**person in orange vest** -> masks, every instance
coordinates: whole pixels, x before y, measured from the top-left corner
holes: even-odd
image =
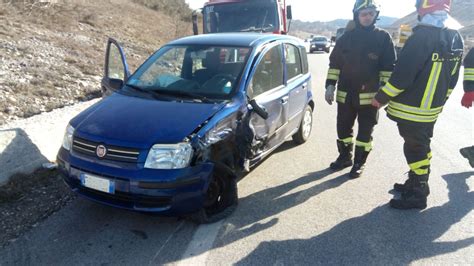
[[[468,53],[464,61],[464,90],[465,92],[461,102],[462,106],[468,108],[472,107],[474,100],[474,47]],[[470,165],[474,168],[474,146],[469,147],[461,148],[460,152],[462,156],[469,160]]]
[[[408,175],[408,180],[403,184],[395,184],[394,189],[401,193],[401,197],[390,200],[390,206],[399,209],[410,209],[414,208],[423,209],[427,207],[427,198],[430,192],[428,184],[432,155],[430,145],[435,123],[442,110],[447,99],[457,84],[460,70],[463,51],[463,39],[457,30],[447,28],[451,3],[451,0],[417,0],[416,6],[420,23],[413,29],[413,33],[407,41],[403,49],[390,79],[374,98],[372,105],[379,108],[388,103],[386,110],[389,118],[397,123],[399,133],[404,140],[404,154],[410,169]]]

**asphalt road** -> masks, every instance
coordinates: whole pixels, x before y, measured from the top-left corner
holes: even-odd
[[[314,128],[310,141],[301,146],[295,146],[291,141],[287,142],[239,183],[239,207],[232,216],[216,224],[201,226],[173,218],[164,218],[120,210],[95,204],[82,199],[77,199],[41,223],[19,239],[0,251],[0,265],[151,265],[158,264],[203,265],[243,264],[250,265],[349,264],[353,265],[422,264],[474,264],[474,171],[459,153],[459,148],[473,144],[473,130],[474,112],[460,107],[462,87],[457,87],[436,126],[432,146],[433,153],[432,172],[430,181],[431,191],[428,208],[422,211],[400,211],[389,208],[387,202],[393,197],[388,192],[394,183],[406,179],[407,167],[402,152],[402,141],[393,122],[387,119],[383,110],[375,132],[375,147],[369,158],[364,176],[356,180],[348,180],[347,175],[349,169],[334,173],[327,170],[329,163],[337,156],[335,120],[336,105],[330,106],[323,101],[323,88],[328,62],[328,54],[310,54],[309,58],[313,79],[313,90],[316,101]]]

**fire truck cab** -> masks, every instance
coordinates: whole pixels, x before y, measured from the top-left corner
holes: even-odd
[[[199,33],[198,18],[198,14],[202,13],[202,33],[239,32],[255,32],[281,34],[287,34],[289,27],[289,22],[292,18],[291,6],[286,6],[286,0],[209,0],[202,9],[195,10],[193,13],[193,30],[195,35]]]

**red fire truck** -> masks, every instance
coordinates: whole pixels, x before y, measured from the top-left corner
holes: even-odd
[[[259,32],[264,33],[287,34],[289,30],[290,23],[292,18],[291,6],[286,6],[286,0],[209,0],[209,2],[205,3],[203,8],[193,12],[193,28],[194,34],[199,34],[198,18],[198,14],[202,12],[202,18],[203,26],[202,33],[237,32]]]

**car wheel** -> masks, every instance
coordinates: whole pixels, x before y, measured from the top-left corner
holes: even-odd
[[[213,174],[206,192],[205,195],[203,206],[199,211],[190,216],[191,220],[199,224],[203,224],[214,223],[227,217],[236,209],[238,201],[238,194],[236,178],[222,170],[216,167]]]
[[[309,138],[311,134],[312,128],[313,117],[312,116],[312,111],[311,106],[307,105],[304,111],[304,114],[298,130],[292,137],[294,142],[297,144],[302,144],[306,142]]]

